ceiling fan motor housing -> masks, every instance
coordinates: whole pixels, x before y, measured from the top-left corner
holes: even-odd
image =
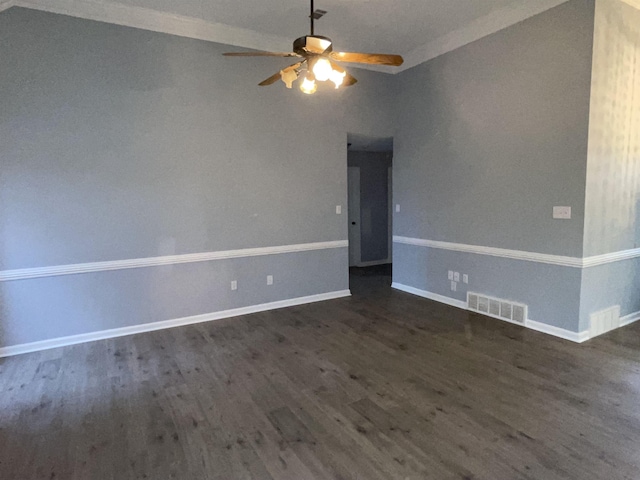
[[[333,49],[331,40],[327,37],[314,35],[312,36],[304,36],[295,40],[293,44],[293,51],[298,54],[304,56],[309,53],[314,54],[330,53]]]

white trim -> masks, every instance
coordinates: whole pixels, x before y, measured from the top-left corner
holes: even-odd
[[[338,291],[284,300],[211,313],[170,320],[156,322],[89,333],[5,347],[0,348],[0,358],[10,356],[89,342],[177,327],[244,315],[271,310],[347,297],[352,294],[349,290]]]
[[[582,343],[590,339],[589,331],[578,332],[574,332],[531,320],[527,320],[525,323],[525,327],[540,332],[577,343]]]
[[[411,294],[425,298],[454,307],[462,309],[467,310],[466,302],[430,292],[412,287],[402,284],[395,282],[392,283],[392,288]]]
[[[593,267],[637,258],[640,258],[640,248],[626,250],[594,256],[583,258],[583,268]]]
[[[18,280],[106,271],[179,264],[258,256],[342,248],[348,247],[348,240],[321,242],[292,245],[255,248],[165,256],[97,262],[21,269],[0,271],[0,282]]]
[[[635,312],[620,318],[620,327],[622,327],[627,326],[640,320],[640,310],[639,312]]]
[[[0,1],[0,12],[4,11],[14,6],[15,4],[16,3],[12,0],[9,0],[5,1]]]
[[[563,266],[574,268],[587,268],[638,258],[640,258],[640,248],[633,249],[594,256],[582,258],[539,253],[483,246],[463,244],[398,236],[393,236],[393,242],[402,244],[468,253],[540,263]]]
[[[562,256],[523,251],[473,245],[461,244],[439,241],[421,239],[398,236],[393,236],[394,243],[426,247],[447,250],[513,259],[541,263],[571,267],[578,268],[582,267],[582,259],[574,257]]]
[[[27,8],[130,27],[230,45],[259,50],[290,51],[292,39],[272,35],[262,34],[249,30],[215,22],[210,22],[196,18],[140,7],[136,7],[119,3],[89,0],[16,0],[13,5]]]
[[[567,0],[519,0],[474,21],[459,29],[444,35],[405,54],[403,66],[395,70],[396,73],[406,70],[480,39],[490,35],[566,2]]]
[[[588,331],[578,333],[538,322],[530,320],[526,320],[524,325],[485,313],[472,311],[473,312],[523,327],[554,336],[577,343],[582,343],[590,339]],[[465,310],[470,311],[467,307],[467,303],[463,301],[458,300],[448,297],[394,282],[392,288],[435,301]],[[640,311],[638,314],[640,320]]]

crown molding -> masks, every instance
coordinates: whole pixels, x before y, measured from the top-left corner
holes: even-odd
[[[231,26],[220,23],[210,22],[195,18],[141,7],[130,6],[117,3],[91,0],[11,0],[12,6],[16,6],[75,17],[185,37],[258,50],[289,51],[291,47],[291,39],[272,35],[262,34],[246,29]]]
[[[97,0],[12,0],[4,1],[0,0],[0,11],[16,6],[130,27],[257,50],[290,51],[291,39],[273,35],[261,34],[250,30],[176,14],[144,8]],[[507,6],[473,21],[466,26],[436,39],[407,53],[403,53],[405,61],[401,67],[390,67],[373,65],[347,64],[348,66],[385,73],[395,74],[413,67],[503,29],[566,2],[567,0],[518,0]]]
[[[505,7],[473,21],[466,26],[442,36],[405,54],[403,65],[394,72],[398,73],[411,68],[487,36],[562,4],[569,0],[518,0]]]

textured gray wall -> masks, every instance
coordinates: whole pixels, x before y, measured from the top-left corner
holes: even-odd
[[[388,259],[389,228],[388,170],[392,165],[392,153],[386,152],[348,151],[348,166],[360,168],[361,252],[361,262],[372,262]]]
[[[586,196],[586,209],[584,251],[585,256],[597,255],[640,247],[640,67],[640,9],[620,0],[597,0],[593,64],[593,84],[591,96],[590,128]]]
[[[582,257],[585,189],[594,11],[594,0],[574,0],[400,74],[397,114],[399,126],[394,137],[394,203],[401,204],[401,212],[394,215],[394,235],[575,257]],[[528,304],[532,320],[578,332],[581,273],[575,269],[394,244],[394,281],[462,300],[466,292],[451,293],[446,271],[468,272],[473,280],[473,291]],[[560,221],[551,217],[553,205],[573,206],[573,220]]]
[[[287,64],[287,60],[224,58],[221,54],[232,47],[23,9],[14,8],[0,15],[0,270],[347,239],[346,215],[335,215],[335,205],[346,205],[347,131],[357,131],[370,136],[390,136],[392,131],[390,78],[384,74],[353,70],[360,83],[351,89],[324,91],[310,97],[279,84],[265,89],[256,84]],[[255,287],[231,292],[224,286],[237,275],[223,262],[175,267],[171,275],[148,269],[0,283],[2,346],[201,313],[348,288],[346,249],[268,258],[277,284],[267,290],[258,258],[232,262],[237,268],[256,271]],[[241,285],[255,281],[248,278],[237,278]]]
[[[592,256],[640,247],[640,67],[640,9],[620,0],[597,0],[596,6],[593,66],[593,84],[591,96],[590,129],[587,170],[584,256]],[[632,259],[584,270],[582,281],[580,324],[582,330],[589,330],[589,316],[594,313],[619,304],[622,316],[640,312],[640,259]]]

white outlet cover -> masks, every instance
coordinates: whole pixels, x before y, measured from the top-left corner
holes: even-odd
[[[337,205],[336,208],[336,214],[340,215],[342,212],[342,207],[341,205]]]
[[[469,278],[468,274],[463,274],[462,279],[463,277],[463,283],[468,284],[469,282]]]
[[[454,279],[454,272],[452,271],[448,271],[448,280],[453,281]]]
[[[400,211],[400,205],[398,204],[396,204],[395,210],[398,214]]]
[[[571,207],[569,206],[554,206],[553,209],[553,218],[556,219],[571,219],[572,212],[571,211]]]
[[[267,278],[267,285],[273,285],[273,277],[272,275],[268,275]]]
[[[454,272],[454,276],[453,280],[456,282],[459,282],[460,280],[460,273],[458,272]]]
[[[235,281],[231,281],[231,290],[235,291],[236,289],[237,291],[237,281],[233,280]]]

